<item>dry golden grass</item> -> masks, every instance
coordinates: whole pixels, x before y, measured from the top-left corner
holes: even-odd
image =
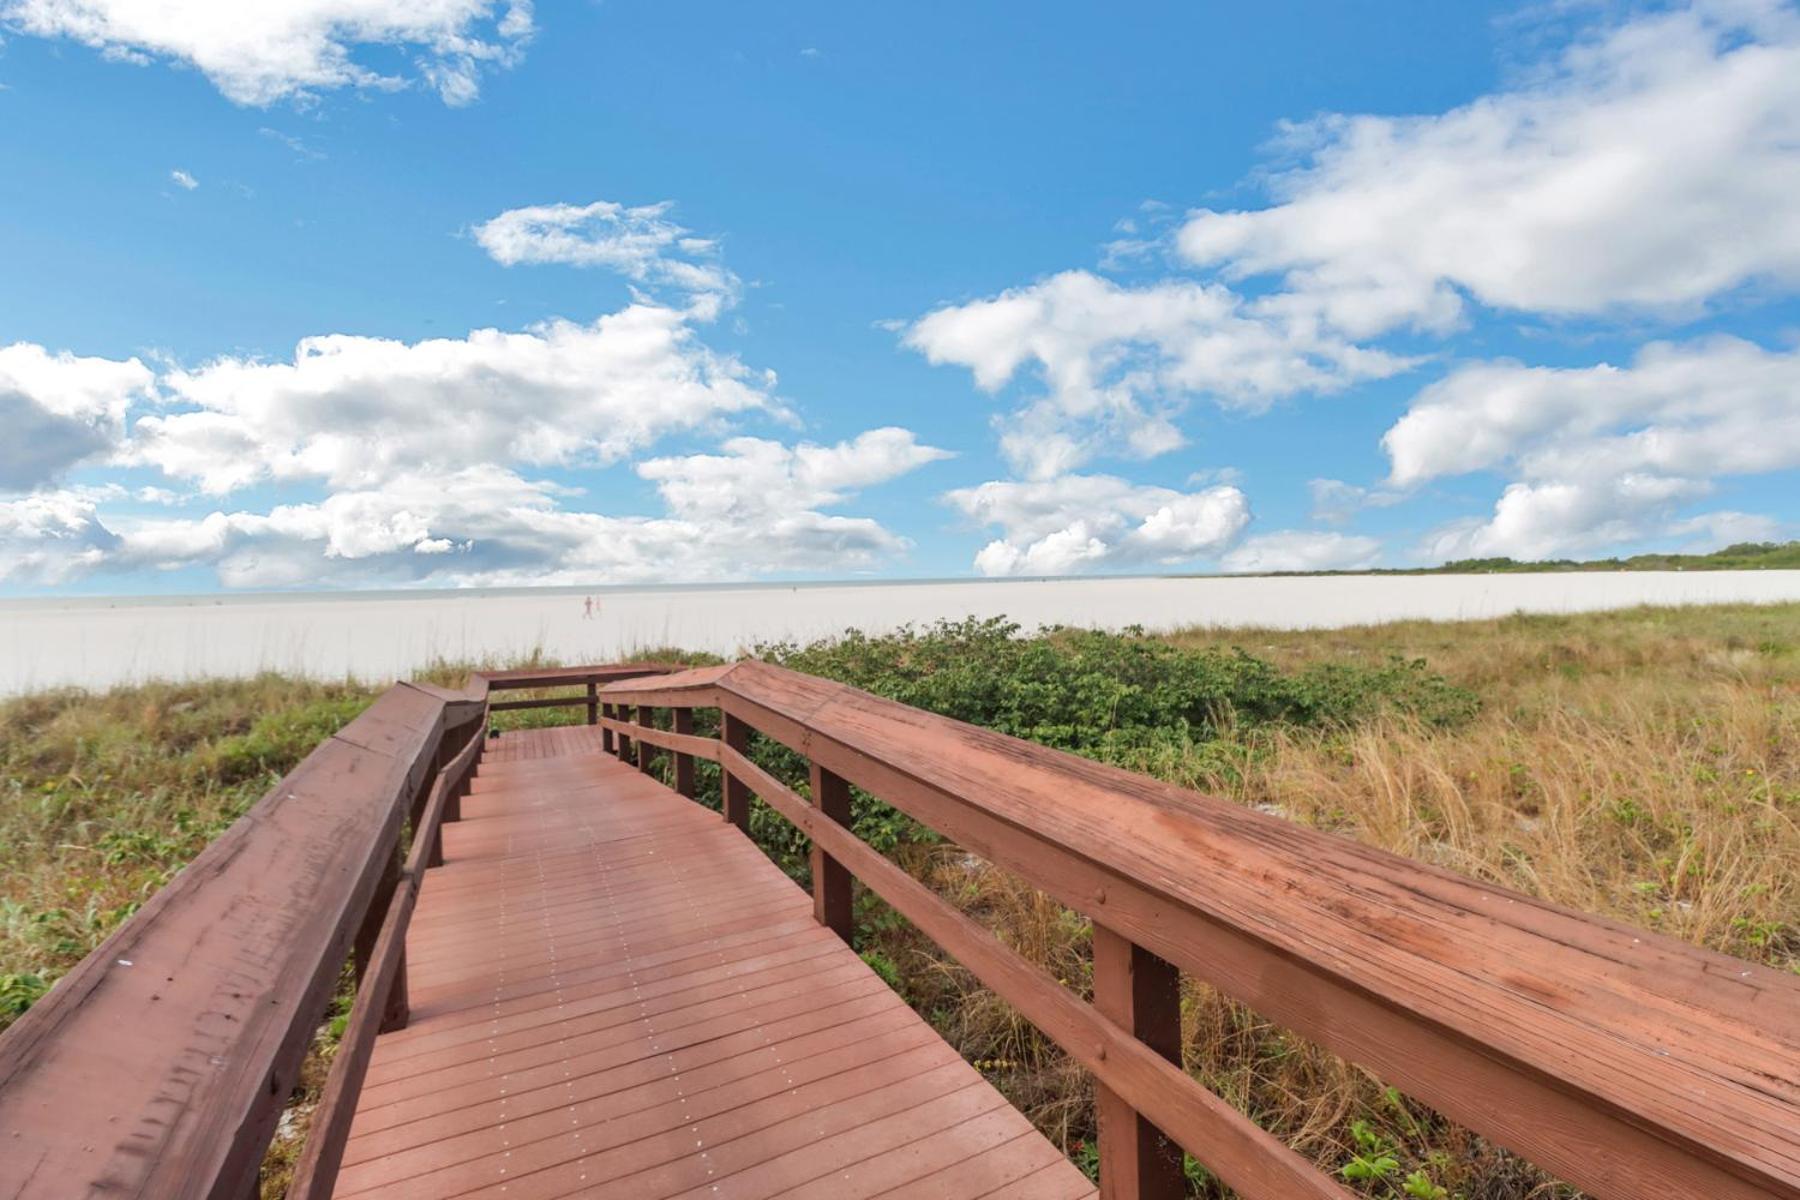
[[[1230,739],[1223,751],[1135,763],[1148,773],[1583,911],[1602,914],[1800,974],[1800,605],[1521,618],[1465,624],[1415,623],[1317,633],[1242,630],[1175,635],[1185,645],[1228,644],[1291,667],[1320,662],[1379,662],[1391,654],[1427,658],[1432,668],[1482,695],[1484,710],[1469,725],[1435,730],[1393,717],[1335,732],[1260,730]],[[1577,1194],[1390,1090],[1368,1074],[1284,1032],[1194,980],[1185,980],[1184,1057],[1190,1073],[1335,1174],[1360,1150],[1354,1125],[1400,1164],[1385,1180],[1355,1185],[1372,1196],[1401,1196],[1406,1178],[1468,1200],[1508,1200]],[[1081,1161],[1092,1135],[1091,1082],[1001,1002],[915,937],[881,935],[913,1001],[1051,1136]],[[1080,986],[1087,970],[1087,926],[1037,892],[953,849],[939,848],[913,868],[1052,974]],[[1195,1195],[1229,1194],[1196,1169]]]

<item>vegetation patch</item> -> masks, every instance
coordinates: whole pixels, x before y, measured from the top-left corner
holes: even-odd
[[[756,655],[929,710],[1200,790],[1586,911],[1601,913],[1782,969],[1800,972],[1800,605],[1664,609],[1452,623],[1407,622],[1338,631],[1200,630],[1166,636],[1059,629],[1030,634],[1005,621],[965,621],[896,633],[757,647]],[[0,704],[0,1026],[17,1016],[317,743],[363,709],[379,689],[274,677],[36,695]],[[1521,1200],[1575,1193],[1367,1075],[1188,978],[1182,1004],[1184,1065],[1192,1075],[1357,1192],[1382,1199]],[[859,887],[857,950],[1077,1163],[1094,1167],[1091,1081],[1023,1020]],[[857,833],[1076,992],[1091,988],[1091,927],[1084,919],[858,790],[852,800]],[[317,1040],[296,1107],[265,1170],[264,1195],[278,1196],[342,1024],[342,995]],[[780,816],[755,804],[751,832],[788,871],[805,879],[808,844]],[[761,737],[752,756],[804,792],[805,763]],[[573,707],[501,714],[506,728],[581,720]],[[1201,1165],[1189,1163],[1194,1196],[1227,1195]],[[717,804],[717,766],[699,763],[703,802]],[[648,657],[699,663],[705,657],[658,650]],[[429,678],[454,683],[464,670],[446,664]],[[717,732],[710,715],[699,715],[697,733]]]
[[[1583,572],[1800,569],[1800,540],[1782,543],[1764,542],[1736,543],[1706,554],[1652,553],[1592,560],[1517,560],[1504,556],[1450,561],[1433,567],[1321,573],[1392,574],[1453,574]]]

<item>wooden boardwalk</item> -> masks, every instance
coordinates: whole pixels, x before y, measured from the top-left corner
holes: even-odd
[[[813,915],[811,899],[722,818],[601,751],[599,729],[579,726],[507,734],[489,743],[459,821],[443,826],[444,864],[426,873],[406,940],[411,1023],[377,1039],[334,1194],[343,1197],[665,1198],[890,1197],[1050,1200],[1094,1195],[1095,1187]]]
[[[1356,1200],[1343,1184],[1180,1069],[1182,976],[1191,976],[1589,1194],[1609,1200],[1800,1200],[1800,978],[1552,904],[1280,819],[766,662],[685,670],[639,662],[477,674],[463,690],[399,683],[311,753],[0,1036],[0,1196],[12,1200],[204,1200],[251,1195],[347,958],[358,967],[357,994],[287,1188],[292,1200],[367,1197],[857,1198],[1090,1197],[1096,1190],[848,950],[853,881],[882,899],[1092,1076],[1101,1190],[1113,1200],[1176,1200],[1186,1193],[1184,1151],[1245,1200]],[[1091,993],[1070,988],[855,836],[851,818],[855,787],[1093,922]],[[811,898],[780,874],[747,835],[753,820],[783,820],[813,842]],[[549,707],[585,709],[586,723],[486,739],[492,714]],[[806,761],[803,790],[767,772],[749,753],[759,735]],[[717,764],[723,818],[690,800],[701,764]],[[673,792],[636,767],[672,764]]]

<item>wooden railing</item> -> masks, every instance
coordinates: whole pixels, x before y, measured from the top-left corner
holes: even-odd
[[[763,663],[663,674],[655,663],[476,676],[465,692],[399,684],[317,749],[0,1038],[0,1193],[14,1200],[90,1195],[245,1198],[346,960],[357,966],[356,998],[289,1195],[329,1196],[376,1033],[406,1022],[405,934],[419,886],[482,753],[494,689],[578,686],[608,749],[650,771],[655,750],[671,755],[676,790],[694,797],[697,759],[720,764],[723,817],[745,832],[757,797],[812,839],[815,916],[849,941],[852,877],[863,881],[1092,1072],[1098,1084],[1103,1195],[1121,1200],[1180,1196],[1183,1148],[1248,1198],[1341,1197],[1345,1190],[1190,1078],[1179,1066],[1179,973],[1192,974],[1605,1200],[1800,1198],[1800,979],[1483,884],[1166,785]],[[1062,986],[857,838],[849,827],[852,786],[878,797],[1094,920],[1092,1001]],[[803,795],[756,763],[752,731],[800,753],[811,765]],[[718,710],[718,737],[694,735],[694,709]]]
[[[347,958],[358,976],[357,998],[293,1195],[326,1194],[348,1123],[354,1091],[377,1031],[406,1023],[404,933],[422,870],[440,860],[440,824],[452,819],[484,740],[487,688],[479,683],[464,693],[411,684],[396,685],[314,751],[0,1037],[0,1194],[55,1200],[82,1195],[231,1198],[254,1196],[261,1163]]]
[[[1090,1071],[1098,1084],[1102,1196],[1124,1200],[1180,1197],[1183,1148],[1249,1200],[1348,1196],[1345,1190],[1179,1069],[1179,975],[1188,972],[1603,1200],[1800,1198],[1800,978],[1549,904],[1171,786],[759,662],[601,686],[602,723],[616,753],[649,771],[656,748],[672,755],[678,790],[692,796],[695,758],[721,764],[723,818],[747,832],[754,795],[811,838],[816,916],[849,939],[851,876],[879,895]],[[849,828],[851,786],[861,788],[1094,921],[1092,1002],[1061,985],[863,842]],[[752,729],[809,760],[808,795],[791,788],[753,761]],[[694,709],[719,710],[719,738],[692,736]],[[656,710],[672,709],[671,729],[653,727]]]
[[[600,684],[652,674],[666,673],[673,668],[665,664],[649,663],[633,663],[594,667],[556,668],[531,668],[483,673],[475,678],[484,682],[490,691],[527,689],[540,690],[582,686],[583,692],[492,702],[489,709],[494,712],[557,707],[586,707],[586,724],[595,725],[598,719],[597,689]]]

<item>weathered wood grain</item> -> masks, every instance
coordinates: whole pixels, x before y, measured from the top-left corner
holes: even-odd
[[[1598,1196],[1633,1200],[1679,1196],[1800,1198],[1800,979],[1604,919],[1585,915],[1207,797],[762,663],[746,662],[700,677],[687,672],[655,681],[663,697],[717,695],[726,715],[771,736],[1267,1016],[1362,1064],[1456,1119]]]
[[[602,717],[599,723],[602,729],[609,732],[625,733],[650,745],[695,758],[717,761],[719,756],[719,743],[717,739],[700,737],[691,734],[645,727],[639,722]]]
[[[576,742],[562,743],[577,771],[542,772],[550,729],[503,734],[481,768],[493,805],[450,836],[445,867],[426,872],[407,941],[421,1003],[410,1028],[378,1037],[335,1194],[344,1200],[463,1197],[529,1200],[554,1197],[805,1196],[840,1198],[893,1194],[968,1200],[1035,1179],[1035,1196],[1092,1197],[1093,1187],[842,943],[810,920],[806,896],[733,827],[653,780]],[[564,791],[556,780],[596,779],[600,790]]]
[[[1181,1022],[1179,973],[1175,967],[1098,923],[1092,929],[1094,1005],[1098,1011],[1173,1064],[1181,1064]],[[1101,1080],[1096,1080],[1096,1115],[1098,1123],[1102,1200],[1180,1200],[1188,1194],[1181,1149]]]
[[[353,936],[397,842],[412,793],[429,768],[444,726],[445,702],[421,690],[400,685],[318,748],[0,1038],[0,1193],[12,1198],[243,1196],[250,1185]]]
[[[817,843],[997,994],[1140,1112],[1147,1114],[1248,1200],[1349,1200],[1350,1194],[1141,1041],[1045,975],[1030,962],[803,799],[735,749],[726,748],[721,765]]]

